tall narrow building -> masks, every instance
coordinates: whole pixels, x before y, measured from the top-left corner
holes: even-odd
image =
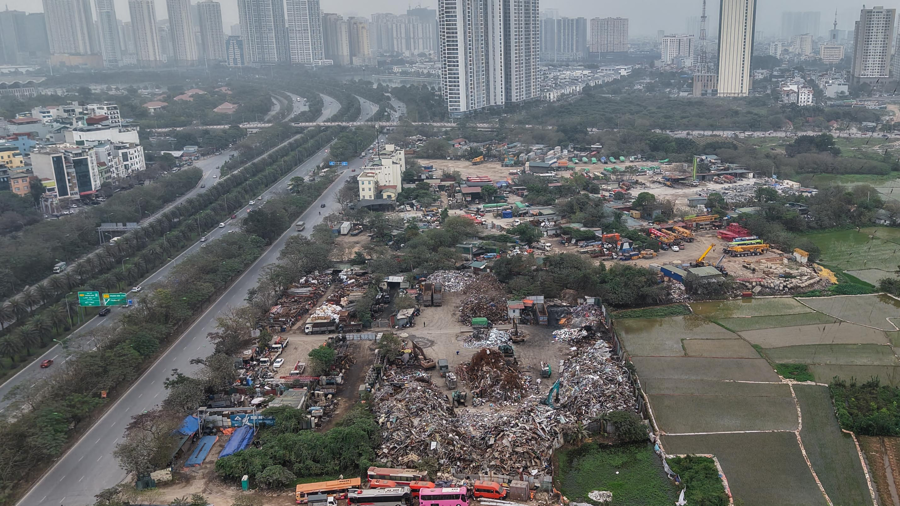
[[[108,68],[114,68],[122,65],[122,48],[120,42],[118,20],[116,14],[114,0],[95,0],[98,17],[98,22],[100,33],[101,54],[103,58],[104,66]]]
[[[43,0],[43,5],[46,23],[48,27],[49,47],[51,54],[70,55],[94,55],[100,53],[100,49],[97,32],[95,28],[90,0]]]
[[[482,108],[533,99],[539,96],[537,63],[540,51],[540,27],[538,13],[538,0],[439,0],[438,7],[442,92],[451,115],[457,116]]]
[[[208,0],[197,3],[197,5],[200,28],[201,44],[202,56],[209,62],[224,62],[226,59],[225,44],[225,38],[221,12],[221,7],[219,3],[212,0]]]
[[[348,19],[348,23],[350,50],[350,57],[352,65],[367,65],[371,63],[371,56],[368,27],[368,21],[364,18],[354,17]]]
[[[332,61],[334,65],[350,65],[350,51],[349,28],[348,22],[339,14],[329,13],[325,13],[322,17],[322,24],[325,59]]]
[[[195,42],[193,27],[193,23],[190,0],[167,0],[167,8],[169,23],[169,32],[172,54],[177,66],[192,66],[198,64],[198,54]]]
[[[319,0],[286,0],[286,16],[289,50],[291,63],[311,64],[322,61],[324,57],[322,22]]]
[[[285,16],[283,2],[279,0],[238,0],[238,6],[243,48],[244,63],[248,65],[269,65],[288,61],[287,32],[285,25]]]
[[[24,37],[25,21],[27,14],[21,11],[0,11],[0,64],[13,65],[18,65],[22,64],[22,57]]]
[[[155,6],[154,0],[129,0],[128,4],[131,19],[132,31],[131,35],[134,41],[136,58],[139,66],[146,67],[154,67],[160,65],[163,61],[160,47]]]
[[[854,83],[867,82],[871,83],[889,78],[893,42],[895,30],[896,9],[877,6],[869,9],[863,8],[860,14],[860,19],[855,23],[854,52],[851,72]]]
[[[628,18],[593,18],[591,21],[591,35],[590,52],[595,54],[612,53],[621,53],[628,52],[629,22]]]
[[[718,97],[747,97],[752,86],[750,71],[751,67],[751,59],[754,40],[754,30],[756,11],[756,0],[721,0],[719,31]]]

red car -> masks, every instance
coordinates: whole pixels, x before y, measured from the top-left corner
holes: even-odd
[[[232,214],[234,215],[231,215],[231,219],[236,219],[236,214]]]
[[[40,365],[40,368],[46,368],[50,367],[53,363],[53,361],[52,359],[48,359],[43,361],[42,361]]]

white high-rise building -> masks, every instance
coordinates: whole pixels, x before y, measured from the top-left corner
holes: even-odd
[[[618,53],[627,52],[629,48],[628,44],[629,22],[628,18],[591,18],[590,53]]]
[[[322,19],[318,0],[286,0],[286,15],[289,51],[291,63],[311,64],[324,60],[324,46],[322,30]]]
[[[678,59],[683,58],[689,60],[693,60],[695,47],[693,35],[666,35],[662,38],[661,53],[661,59],[667,65],[675,63]]]
[[[159,66],[163,60],[159,45],[159,38],[154,0],[129,0],[129,9],[132,27],[132,33],[138,65],[145,67]]]
[[[751,59],[754,40],[754,28],[756,13],[756,0],[721,0],[719,31],[719,60],[718,83],[718,97],[741,97],[748,96],[752,84],[751,79]]]
[[[283,2],[279,0],[238,0],[238,6],[245,65],[265,65],[288,61],[287,32],[285,25],[285,14]]]
[[[49,41],[50,54],[91,55],[100,54],[100,48],[97,31],[94,25],[92,8],[90,0],[43,0],[43,5]]]
[[[532,99],[539,96],[538,63],[540,52],[540,30],[538,0],[438,0],[438,24],[440,48],[442,91],[451,114],[458,115],[481,108]]]
[[[198,54],[195,42],[190,0],[167,0],[167,7],[171,45],[171,49],[176,65],[183,66],[189,66],[196,65],[198,61]]]
[[[116,14],[114,0],[95,0],[98,17],[98,22],[100,33],[101,52],[105,67],[119,67],[122,63],[122,48],[120,43],[120,39],[118,21]]]
[[[861,9],[860,20],[855,23],[855,38],[854,53],[851,71],[854,81],[859,82],[867,81],[872,82],[881,79],[887,79],[889,75],[895,27],[896,9],[877,6],[872,9]]]
[[[226,60],[225,45],[225,38],[221,12],[221,7],[219,3],[211,0],[207,0],[198,3],[197,5],[200,28],[201,42],[201,48],[205,59],[209,62]]]

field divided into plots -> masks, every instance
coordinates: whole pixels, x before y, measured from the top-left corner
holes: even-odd
[[[818,382],[828,383],[834,375],[854,374],[858,379],[876,375],[889,382],[900,381],[900,364],[892,346],[900,336],[887,317],[900,314],[895,301],[871,296],[816,299],[770,298],[691,304],[694,315],[658,319],[616,321],[617,332],[638,374],[668,453],[713,453],[719,458],[734,494],[746,506],[776,504],[827,504],[813,477],[814,469],[833,504],[872,504],[855,446],[839,429],[826,387],[787,384],[774,372],[773,364],[807,364]],[[798,435],[811,459],[812,470],[802,458]],[[804,422],[801,430],[798,408]]]

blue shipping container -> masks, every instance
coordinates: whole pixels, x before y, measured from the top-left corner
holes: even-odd
[[[511,218],[513,217],[512,212],[511,210],[506,210],[502,212],[502,217],[505,218]]]

